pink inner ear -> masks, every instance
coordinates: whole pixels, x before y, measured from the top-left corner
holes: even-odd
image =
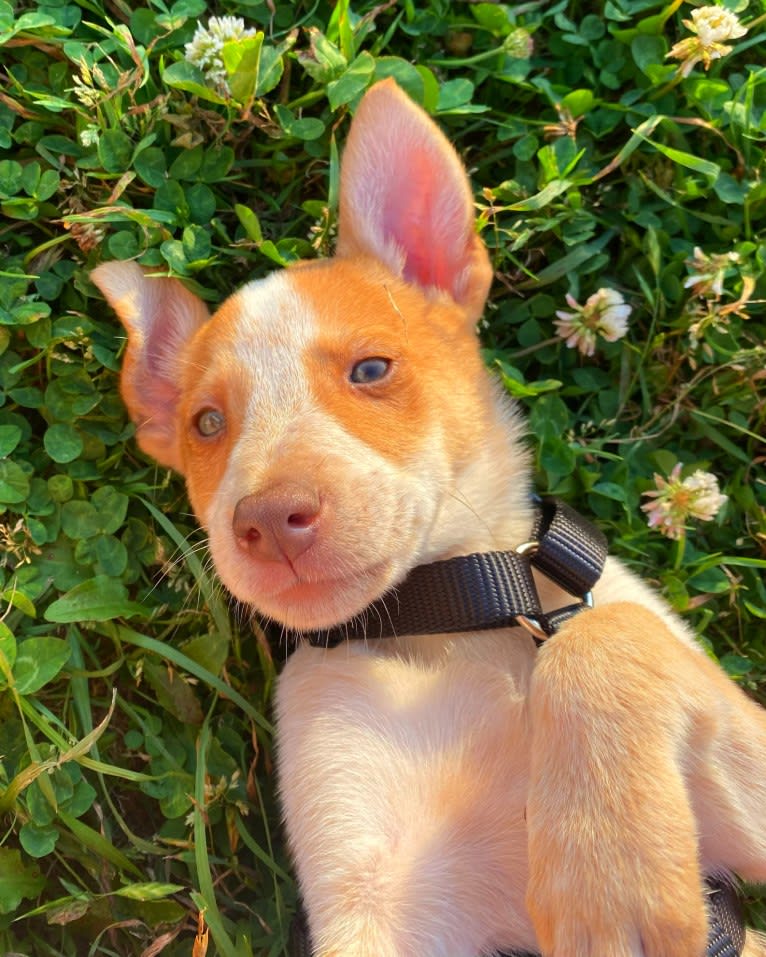
[[[111,262],[102,264],[92,272],[91,277],[117,313],[128,333],[128,344],[121,379],[121,391],[132,418],[139,426],[138,438],[142,448],[163,464],[181,470],[178,447],[177,411],[181,362],[184,346],[210,318],[204,303],[175,279],[150,277],[147,271],[133,262]]]
[[[459,203],[445,203],[443,191],[450,186],[442,181],[434,164],[434,155],[425,149],[409,153],[407,167],[398,178],[385,207],[382,223],[384,234],[392,238],[405,256],[404,278],[423,287],[436,287],[455,295],[455,284],[461,270],[458,261],[459,253],[464,250],[465,218],[463,208]]]
[[[341,256],[372,256],[396,274],[426,290],[434,288],[445,291],[473,320],[481,313],[491,279],[491,266],[484,246],[474,233],[474,210],[469,182],[462,162],[434,122],[400,90],[390,78],[375,85],[363,98],[352,124],[342,164],[340,206],[337,252]]]
[[[194,334],[198,326],[183,302],[177,302],[168,295],[163,295],[155,308],[155,312],[145,326],[144,361],[146,378],[158,377],[173,383],[177,382],[179,367],[179,357],[184,347]],[[168,385],[168,395],[172,391]]]

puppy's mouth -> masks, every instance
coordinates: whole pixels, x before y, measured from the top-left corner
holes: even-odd
[[[216,565],[223,582],[235,598],[251,606],[257,611],[292,630],[307,631],[330,628],[351,620],[390,589],[398,579],[394,562],[386,560],[359,567],[334,568],[330,561],[323,567],[306,569],[288,560],[263,562],[243,559],[229,551],[225,557],[215,556]]]

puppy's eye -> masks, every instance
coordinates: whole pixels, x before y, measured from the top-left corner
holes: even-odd
[[[367,384],[381,381],[388,373],[392,365],[391,360],[381,357],[369,357],[359,361],[352,367],[349,378],[352,383],[359,384]]]
[[[217,435],[224,430],[226,423],[225,416],[221,411],[214,408],[207,408],[198,413],[194,421],[194,425],[198,433],[204,437],[212,437]]]

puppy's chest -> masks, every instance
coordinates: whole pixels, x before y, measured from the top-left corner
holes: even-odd
[[[378,747],[398,753],[407,764],[407,751],[422,756],[459,759],[470,754],[480,760],[481,754],[499,745],[515,765],[514,753],[523,752],[526,741],[525,701],[534,660],[527,641],[514,633],[499,632],[490,637],[478,636],[453,639],[432,636],[408,640],[414,644],[395,647],[386,640],[366,646],[357,641],[330,649],[303,646],[291,656],[280,679],[277,697],[281,758],[301,747],[319,748],[328,756],[337,743],[354,739],[369,746],[360,757],[376,761]],[[419,655],[416,643],[428,643]]]
[[[526,717],[526,692],[532,661],[527,643],[511,635],[445,641],[426,663],[351,644],[328,651],[307,647],[299,649],[285,667],[277,694],[280,785],[289,838],[302,879],[310,886],[322,876],[312,871],[317,860],[334,869],[369,869],[370,855],[400,855],[420,861],[420,855],[434,853],[458,883],[490,869],[506,908],[514,898],[520,899],[526,880],[526,833],[524,816],[528,779],[529,738]],[[438,643],[439,638],[418,639]]]

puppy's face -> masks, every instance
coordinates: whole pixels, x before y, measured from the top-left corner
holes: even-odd
[[[213,557],[222,579],[234,595],[293,628],[317,628],[349,619],[396,582],[414,565],[455,547],[456,528],[439,531],[438,520],[448,496],[456,495],[456,482],[478,428],[476,397],[483,375],[476,345],[459,310],[446,302],[434,302],[373,264],[331,262],[289,270],[243,288],[192,338],[181,357],[181,395],[178,404],[181,464],[195,512],[209,533]]]
[[[468,551],[498,516],[481,515],[481,491],[498,471],[483,450],[483,436],[497,423],[496,404],[480,359],[475,329],[492,276],[488,256],[475,231],[472,198],[464,169],[453,149],[429,118],[388,80],[365,95],[354,119],[342,167],[337,257],[298,265],[242,288],[210,318],[204,304],[175,279],[151,278],[135,263],[107,263],[92,274],[130,334],[121,387],[144,451],[185,475],[194,511],[208,531],[216,568],[232,594],[293,629],[317,629],[347,621],[403,578],[417,563]],[[512,466],[524,477],[527,463],[523,452]]]

